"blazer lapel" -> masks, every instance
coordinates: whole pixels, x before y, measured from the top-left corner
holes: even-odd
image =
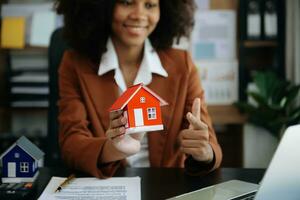
[[[87,98],[91,100],[92,106],[94,106],[94,110],[95,110],[100,122],[106,131],[109,125],[109,109],[114,102],[118,98],[119,94],[118,88],[114,80],[114,73],[113,71],[98,77],[97,73],[83,73],[83,79],[85,87],[86,87],[84,91],[88,92],[87,93]]]

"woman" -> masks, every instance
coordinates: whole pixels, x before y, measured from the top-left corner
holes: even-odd
[[[112,176],[118,167],[122,166],[143,167],[184,167],[188,173],[197,175],[212,171],[220,165],[222,154],[213,129],[204,101],[204,95],[199,80],[197,71],[189,55],[186,51],[171,49],[173,42],[182,36],[189,36],[193,23],[194,2],[189,0],[78,0],[57,0],[57,11],[65,16],[64,36],[72,50],[65,52],[59,71],[59,112],[60,132],[59,141],[64,161],[71,167],[101,178]],[[108,109],[120,95],[129,87],[141,81],[170,104],[162,109],[162,115],[164,126],[164,131],[147,133],[140,133],[124,136],[126,120],[121,111],[109,114]]]

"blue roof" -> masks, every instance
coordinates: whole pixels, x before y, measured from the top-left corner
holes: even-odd
[[[13,148],[13,146],[17,145],[21,148],[27,153],[35,159],[37,160],[41,159],[44,155],[44,152],[43,152],[34,144],[24,136],[22,136],[12,145],[11,146],[8,150],[3,153],[0,157],[1,158],[7,153],[8,153],[9,150]]]

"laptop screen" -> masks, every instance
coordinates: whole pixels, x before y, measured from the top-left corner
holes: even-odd
[[[300,200],[300,125],[296,125],[288,128],[285,132],[276,151],[268,168],[265,174],[255,199],[258,200],[266,200],[270,199],[274,200],[277,199],[296,200]]]

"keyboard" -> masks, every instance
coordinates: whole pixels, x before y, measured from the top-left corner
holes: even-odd
[[[248,193],[244,195],[236,197],[237,198],[230,199],[233,200],[253,200],[255,197],[257,191],[253,191],[255,192]]]

